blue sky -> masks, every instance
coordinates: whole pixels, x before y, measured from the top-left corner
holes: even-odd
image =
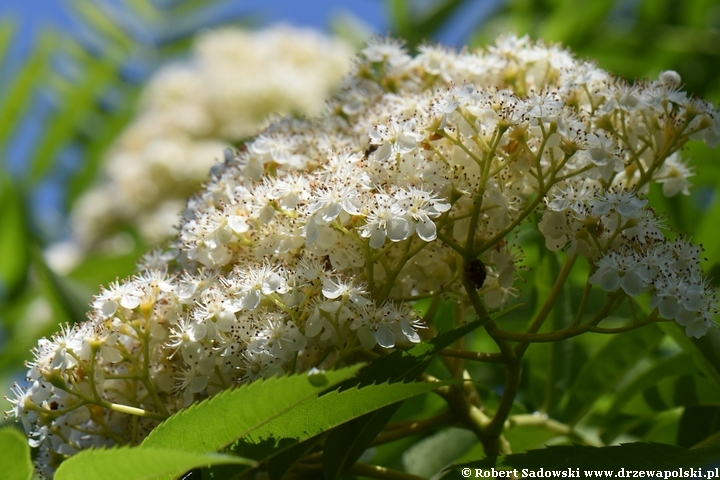
[[[255,14],[265,23],[283,22],[326,30],[335,16],[348,13],[360,20],[374,31],[380,33],[386,33],[389,28],[386,12],[386,0],[240,0],[234,1],[226,0],[217,2],[222,13]],[[69,1],[57,0],[0,0],[0,17],[12,17],[20,24],[22,32],[18,39],[19,46],[29,44],[35,33],[49,26],[53,26],[65,30],[76,30],[79,24],[70,13]],[[465,7],[459,10],[440,35],[442,43],[457,46],[464,44],[468,34],[478,22],[503,0],[478,0],[465,3]],[[425,5],[432,4],[434,0],[414,0],[413,4],[421,8]],[[120,0],[105,0],[97,3],[117,4]]]

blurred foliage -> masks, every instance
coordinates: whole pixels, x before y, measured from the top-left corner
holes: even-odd
[[[195,32],[210,25],[241,20],[231,17],[217,18],[216,11],[229,2],[218,0],[157,1],[127,0],[121,2],[72,0],[66,6],[82,24],[82,30],[76,34],[46,29],[36,38],[30,52],[12,63],[13,45],[19,33],[13,19],[0,20],[0,146],[0,366],[0,385],[7,389],[40,336],[51,335],[59,323],[83,321],[89,300],[99,284],[130,274],[144,247],[140,245],[128,254],[110,256],[99,254],[89,256],[68,276],[59,275],[47,266],[43,249],[63,236],[63,225],[52,218],[68,211],[79,194],[86,190],[98,173],[103,154],[132,117],[143,82],[154,69],[164,62],[187,53]],[[60,192],[55,211],[48,213],[48,194],[53,189]]]
[[[82,320],[84,306],[99,283],[130,273],[140,250],[118,258],[90,257],[69,276],[58,276],[42,260],[47,235],[33,212],[33,197],[48,178],[66,175],[65,209],[90,183],[98,171],[100,158],[132,113],[141,83],[131,76],[129,66],[139,58],[153,66],[188,49],[190,34],[205,23],[213,0],[163,1],[126,0],[121,14],[104,2],[77,1],[70,4],[99,40],[91,45],[59,32],[44,32],[30,53],[0,91],[0,150],[7,152],[25,116],[37,108],[38,97],[50,95],[54,100],[28,157],[16,165],[2,165],[0,181],[0,385],[7,385],[39,336],[51,334],[58,322]],[[616,338],[593,333],[554,344],[532,345],[524,360],[523,381],[506,433],[515,454],[551,443],[577,443],[597,446],[630,441],[659,442],[686,447],[720,445],[720,331],[713,330],[701,340],[689,339],[675,323],[648,327]],[[467,43],[473,46],[489,44],[498,34],[510,31],[568,45],[578,56],[594,59],[603,68],[629,79],[657,76],[661,70],[673,69],[679,72],[688,91],[714,101],[720,100],[720,3],[716,0],[598,0],[581,5],[570,0],[495,0]],[[706,246],[706,268],[720,285],[720,245],[716,234],[720,219],[720,163],[713,161],[718,152],[691,145],[685,153],[696,170],[693,194],[666,199],[656,189],[650,192],[651,203],[667,216],[667,224]],[[484,455],[474,438],[451,430],[432,430],[372,449],[374,463],[430,477],[449,464],[479,460]],[[471,3],[466,0],[386,0],[392,33],[406,39],[411,48],[434,38]],[[526,286],[519,301],[524,305],[503,317],[504,327],[523,330],[541,300],[563,256],[541,258],[536,239],[521,232],[519,238],[533,271],[524,274]],[[487,408],[497,405],[504,378],[503,368],[486,363],[467,366]],[[443,402],[430,395],[423,395],[404,403],[392,419],[429,418],[441,412]],[[579,271],[553,310],[551,320],[555,326],[567,322],[586,278]],[[0,61],[17,35],[12,22],[0,23]],[[467,337],[466,348],[491,349],[488,337],[479,331]],[[61,159],[69,151],[80,151],[79,167],[67,170]],[[437,359],[428,368],[437,377],[448,376],[443,365]],[[441,305],[442,315],[453,319],[452,304]],[[58,64],[72,64],[71,74],[58,72]]]

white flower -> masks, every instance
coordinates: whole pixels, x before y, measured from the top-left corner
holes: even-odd
[[[423,135],[416,132],[417,125],[415,119],[411,118],[407,120],[397,120],[392,117],[387,125],[377,125],[369,132],[371,145],[377,145],[380,147],[375,151],[374,156],[377,161],[383,162],[389,159],[393,155],[410,153],[417,148],[419,142],[423,139]]]
[[[117,310],[118,306],[131,310],[138,307],[140,304],[143,293],[134,282],[129,282],[121,284],[115,282],[110,284],[108,289],[104,289],[100,294],[96,296],[93,302],[93,307],[97,309],[104,317],[110,317],[114,315]]]
[[[448,211],[452,206],[445,201],[435,198],[431,193],[412,187],[407,190],[400,190],[395,192],[394,196],[397,202],[390,207],[399,215],[406,214],[411,231],[416,231],[421,239],[428,242],[436,239],[437,235],[436,224],[430,219],[439,217],[443,213]]]
[[[369,238],[369,243],[370,247],[376,249],[382,247],[387,237],[394,242],[398,242],[407,239],[412,232],[412,228],[405,215],[406,212],[396,204],[395,200],[386,194],[377,194],[374,198],[375,202],[370,212],[366,217],[366,221],[360,231],[360,235],[365,238]]]
[[[627,254],[613,251],[600,259],[597,263],[598,269],[587,281],[591,284],[599,284],[603,290],[610,292],[615,291],[618,287],[622,287],[623,291],[630,296],[637,296],[645,290],[649,282],[644,278],[639,269],[639,258],[634,254]]]
[[[367,305],[369,301],[366,297],[367,293],[361,285],[353,285],[353,283],[349,281],[344,281],[339,278],[334,279],[326,277],[322,278],[322,292],[325,297],[332,300],[341,297],[347,298],[356,305],[363,306]]]
[[[586,153],[591,162],[599,168],[603,179],[607,181],[611,178],[612,174],[618,167],[622,165],[619,154],[612,139],[603,132],[599,132],[597,135],[593,133],[588,133],[586,137],[587,148]]]
[[[529,96],[524,102],[523,106],[526,114],[531,117],[538,118],[545,121],[552,121],[557,116],[565,102],[561,101],[554,92],[546,93],[536,93],[535,91],[531,91]]]
[[[370,62],[385,62],[392,66],[398,67],[407,64],[411,59],[404,50],[403,41],[387,37],[373,37],[361,51],[362,55]]]
[[[662,166],[652,178],[662,185],[663,194],[667,197],[672,197],[680,193],[684,195],[689,195],[689,188],[691,184],[687,179],[695,174],[692,170],[686,163],[681,160],[679,152],[675,152],[665,160]]]
[[[292,321],[288,321],[276,315],[267,314],[263,316],[261,325],[254,338],[247,347],[249,351],[263,351],[268,353],[275,358],[279,359],[283,362],[291,360],[296,354],[306,346],[307,340]]]
[[[390,325],[397,320],[389,317],[385,311],[368,308],[363,311],[361,316],[351,322],[351,329],[355,330],[363,348],[371,349],[378,345],[384,348],[392,348],[395,346],[396,336]]]
[[[594,215],[605,215],[612,209],[627,219],[636,219],[641,216],[642,208],[648,203],[648,199],[640,199],[634,191],[629,191],[616,188],[614,188],[603,193],[591,201],[592,211]]]

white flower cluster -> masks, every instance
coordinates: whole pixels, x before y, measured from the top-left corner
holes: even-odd
[[[649,308],[658,308],[659,315],[667,319],[673,319],[686,328],[687,335],[699,338],[713,325],[713,319],[717,312],[715,292],[703,278],[699,267],[701,249],[682,239],[671,241],[663,236],[660,220],[652,210],[646,207],[647,200],[638,198],[634,193],[617,187],[601,192],[582,183],[574,182],[563,188],[555,187],[556,193],[548,203],[547,210],[539,224],[541,232],[545,235],[547,248],[554,250],[569,244],[569,250],[593,260],[596,268],[588,280],[590,284],[597,285],[609,292],[621,290],[631,298],[649,291],[652,295]]]
[[[329,102],[327,113],[312,121],[287,118],[273,124],[214,168],[204,190],[188,201],[173,249],[152,251],[141,261],[141,274],[105,289],[95,299],[88,321],[40,342],[28,375],[29,386],[16,389],[12,415],[21,420],[49,469],[64,456],[93,445],[137,443],[158,420],[190,403],[241,382],[283,373],[330,367],[418,341],[424,326],[411,307],[414,300],[447,296],[478,311],[501,308],[515,292],[520,251],[511,234],[520,223],[538,212],[544,213],[538,227],[552,250],[565,247],[597,264],[589,281],[618,296],[650,292],[658,314],[688,326],[688,334],[701,335],[714,313],[714,294],[699,274],[698,250],[683,241],[665,242],[656,216],[635,193],[658,181],[668,194],[686,191],[689,171],[675,155],[688,139],[701,138],[713,146],[720,137],[720,117],[711,105],[680,92],[678,75],[665,72],[659,81],[630,85],[559,48],[508,36],[486,50],[456,52],[425,45],[413,59],[395,39],[376,39],[365,48],[347,78],[344,91]]]
[[[221,155],[222,150],[254,134],[270,114],[318,115],[322,112],[326,98],[337,89],[354,53],[351,47],[338,39],[331,38],[309,29],[276,26],[265,30],[249,31],[233,28],[211,30],[198,36],[189,60],[161,68],[151,79],[141,98],[139,113],[124,131],[104,160],[104,177],[100,183],[80,198],[72,213],[73,236],[84,250],[116,235],[118,224],[135,227],[145,241],[152,244],[172,237],[186,199],[198,189],[207,176],[207,171]]]

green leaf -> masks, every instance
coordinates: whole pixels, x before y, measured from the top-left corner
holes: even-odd
[[[27,247],[26,215],[22,196],[16,189],[11,178],[0,170],[0,260],[0,284],[8,293],[9,297],[25,277],[29,259],[29,255]]]
[[[358,460],[389,421],[402,404],[398,402],[341,425],[333,430],[327,438],[323,455],[323,473],[325,479],[333,480],[338,478]]]
[[[254,461],[234,456],[211,453],[198,453],[168,449],[154,448],[124,447],[122,448],[85,450],[63,462],[58,469],[54,478],[58,480],[81,480],[92,479],[115,480],[149,480],[164,476],[176,477],[194,468],[212,465],[228,464],[243,465],[254,465]]]
[[[439,335],[427,342],[423,342],[405,351],[398,350],[373,362],[361,371],[357,377],[340,385],[341,389],[387,382],[410,380],[422,373],[439,351],[488,322],[518,307],[517,305],[485,318],[476,320]],[[357,460],[391,418],[400,405],[388,406],[342,425],[331,432],[327,441],[324,453],[324,472],[327,478],[331,478],[348,468]]]
[[[135,108],[140,91],[133,86],[121,85],[117,87],[123,97],[122,104],[104,119],[100,125],[96,125],[96,134],[85,148],[83,164],[73,173],[69,183],[67,205],[68,209],[73,203],[88,187],[95,178],[101,166],[107,152],[122,130],[129,122],[136,112]],[[114,276],[107,275],[103,281]]]
[[[84,52],[85,59],[83,76],[75,83],[66,83],[56,82],[57,95],[61,98],[63,103],[59,111],[47,120],[47,127],[33,152],[29,172],[29,181],[37,181],[50,170],[57,158],[58,153],[69,144],[80,127],[89,115],[96,110],[98,100],[117,79],[119,61],[104,57],[98,58],[88,58]],[[71,40],[66,40],[64,44],[70,53],[77,55],[78,48]]]
[[[652,324],[645,327],[615,336],[586,363],[573,384],[565,396],[564,411],[566,421],[572,425],[577,424],[592,407],[594,402],[613,387],[638,361],[655,348],[662,338],[664,333]]]
[[[34,267],[36,267],[37,274],[41,284],[47,290],[45,293],[50,296],[63,311],[67,318],[73,323],[78,323],[85,320],[92,294],[87,288],[80,285],[69,278],[61,276],[55,273],[46,263],[42,253],[37,245],[31,245],[30,250]]]
[[[411,2],[407,0],[389,0],[387,4],[389,9],[388,13],[392,24],[393,34],[406,40],[410,48],[414,48],[423,40],[431,39],[459,8],[465,4],[468,0],[438,0],[429,3],[425,2],[420,9],[417,2]]]
[[[452,427],[441,431],[418,442],[407,450],[402,456],[403,465],[406,472],[415,475],[425,478],[431,478],[453,462],[458,460],[462,455],[478,442],[476,435],[469,430]]]
[[[716,329],[710,329],[705,336],[700,339],[690,338],[684,333],[684,328],[674,322],[667,322],[658,324],[662,331],[672,337],[675,341],[689,356],[697,368],[720,386],[720,332]]]
[[[421,20],[415,23],[414,28],[418,40],[429,39],[435,36],[442,27],[449,21],[451,17],[456,11],[467,3],[467,0],[445,0],[441,1],[436,1],[431,9],[427,11]]]
[[[374,385],[341,391],[335,390],[319,397],[307,399],[284,414],[257,428],[241,439],[237,445],[232,450],[239,455],[261,461],[265,460],[301,442],[368,413],[421,394],[426,393],[452,382],[433,383],[417,382]]]
[[[644,470],[656,472],[660,470],[701,467],[720,458],[720,446],[692,450],[671,445],[655,443],[643,443],[639,442],[601,448],[577,445],[567,446],[553,446],[520,454],[486,458],[480,461],[456,465],[451,468],[456,473],[462,468],[489,468],[508,467],[522,469],[539,470],[540,468],[556,470],[573,469],[617,472],[621,469],[630,470]]]
[[[97,288],[97,285],[105,283],[110,279],[128,277],[136,271],[138,258],[147,251],[147,245],[144,245],[138,238],[132,251],[126,254],[93,253],[85,256],[83,260],[73,271],[68,274],[67,278],[80,283],[80,284]]]
[[[150,447],[175,449],[190,452],[209,452],[221,449],[269,421],[286,412],[299,403],[321,392],[354,375],[361,366],[357,365],[338,370],[311,375],[302,374],[256,381],[236,389],[227,390],[213,397],[177,413],[154,429],[140,446],[144,448]]]
[[[106,37],[114,44],[129,52],[134,46],[134,40],[118,25],[119,21],[113,18],[110,8],[103,1],[87,2],[79,0],[73,0],[70,4],[72,8],[84,21],[86,25],[96,30],[96,32]]]
[[[505,430],[503,435],[512,447],[513,451],[518,453],[532,449],[543,447],[548,440],[558,437],[558,431],[546,425],[531,425],[513,426],[513,421],[511,416],[510,421],[510,428]]]
[[[36,86],[46,74],[52,49],[57,40],[55,34],[44,32],[40,37],[32,52],[28,58],[13,76],[9,86],[1,92],[0,109],[0,147],[6,145],[7,140],[29,105]]]
[[[592,34],[594,29],[600,27],[605,19],[616,4],[616,0],[597,0],[588,3],[587,8],[578,9],[575,0],[562,0],[543,24],[538,36],[547,40],[567,42],[567,43],[580,42],[583,38]],[[572,17],[572,21],[567,20]]]
[[[13,22],[6,19],[1,21],[0,22],[0,67],[5,60],[8,51],[8,47],[11,43],[16,31],[16,24]]]
[[[389,0],[386,2],[388,9],[388,15],[391,21],[392,30],[395,35],[401,38],[407,38],[411,31],[410,13],[407,0]]]
[[[321,434],[296,444],[280,452],[279,454],[272,457],[272,461],[267,464],[270,480],[282,480],[286,473],[290,471],[301,458],[310,452],[323,441],[326,436]]]
[[[357,377],[340,385],[341,389],[378,383],[408,380],[418,376],[428,365],[439,351],[491,320],[511,310],[511,308],[482,319],[474,321],[439,335],[427,342],[423,342],[406,351],[398,350],[373,362],[361,371]],[[333,478],[352,465],[362,454],[391,418],[400,404],[388,406],[342,425],[333,430],[329,435],[324,452],[324,473],[327,478]]]
[[[33,468],[30,456],[30,449],[27,442],[27,438],[19,431],[12,427],[5,427],[0,429],[0,452],[2,452],[2,475],[5,480],[27,480],[31,478],[33,474]]]
[[[684,375],[697,373],[696,367],[692,364],[692,360],[686,354],[679,354],[659,361],[651,368],[623,387],[624,388],[614,395],[612,405],[601,422],[606,425],[613,425],[616,421],[622,409],[634,396],[651,388],[658,382],[668,377],[675,377]]]

